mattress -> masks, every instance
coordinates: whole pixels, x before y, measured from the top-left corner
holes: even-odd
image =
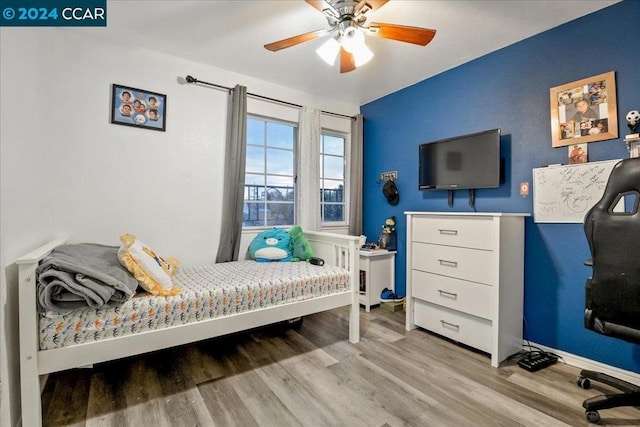
[[[47,350],[171,327],[260,309],[271,306],[299,301],[346,291],[349,287],[349,274],[347,270],[332,266],[317,266],[304,262],[279,262],[263,263],[252,261],[239,261],[226,263],[178,267],[173,280],[182,291],[179,295],[167,297],[154,296],[144,293],[139,293],[131,299],[121,304],[107,305],[99,309],[85,309],[63,314],[48,312],[40,315],[40,350]]]

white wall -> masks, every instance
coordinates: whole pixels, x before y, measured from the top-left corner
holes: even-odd
[[[16,322],[17,316],[17,267],[12,261],[20,254],[25,253],[52,237],[51,219],[47,214],[47,189],[45,184],[48,179],[47,167],[52,153],[50,145],[41,143],[46,133],[41,130],[51,126],[51,117],[47,115],[34,121],[33,116],[18,107],[31,100],[38,100],[40,95],[46,91],[46,83],[39,76],[44,54],[38,45],[29,39],[21,40],[20,47],[34,54],[20,56],[18,61],[5,60],[15,50],[9,44],[13,39],[5,35],[4,30],[0,30],[0,263],[4,272],[0,276],[0,426],[14,425],[17,405],[18,357],[17,349],[18,335]]]
[[[179,84],[177,78],[190,74],[199,79],[231,87],[238,83],[248,86],[249,92],[349,115],[357,114],[359,107],[311,95],[205,65],[155,52],[105,42],[66,29],[2,28],[0,32],[0,178],[0,264],[4,269],[0,282],[0,425],[16,425],[19,416],[17,278],[16,258],[55,236],[67,234],[72,242],[88,241],[117,245],[120,233],[133,232],[164,256],[177,256],[184,264],[214,261],[218,245],[222,197],[223,160],[226,117],[226,92],[210,88]],[[112,82],[168,95],[166,133],[110,124],[109,112]]]

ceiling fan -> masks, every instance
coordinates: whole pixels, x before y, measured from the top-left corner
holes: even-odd
[[[423,46],[427,45],[435,35],[436,31],[431,29],[384,23],[372,22],[367,26],[366,22],[370,14],[386,4],[389,0],[304,0],[309,4],[325,15],[331,29],[320,29],[264,45],[266,49],[274,52],[336,32],[338,34],[331,38],[316,51],[329,65],[333,65],[339,51],[340,55],[340,72],[344,73],[352,71],[367,62],[373,57],[373,53],[364,42],[365,34],[372,36],[405,42]]]

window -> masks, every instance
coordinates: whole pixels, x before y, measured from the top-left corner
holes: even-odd
[[[293,225],[295,208],[294,185],[294,151],[297,128],[291,124],[253,117],[247,117],[247,145],[243,218],[243,226],[247,227],[256,226],[270,226]]]
[[[345,147],[346,138],[341,134],[323,132],[321,137],[320,152],[320,159],[321,217],[322,223],[342,223],[346,222],[345,215]]]

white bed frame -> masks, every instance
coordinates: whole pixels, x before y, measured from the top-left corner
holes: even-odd
[[[30,427],[41,426],[42,422],[41,393],[48,374],[51,373],[198,341],[344,306],[350,306],[349,327],[349,340],[353,343],[359,342],[359,237],[328,233],[304,231],[305,236],[310,243],[316,256],[324,259],[327,265],[335,265],[348,269],[350,273],[350,288],[344,292],[266,308],[164,329],[143,332],[131,335],[48,350],[39,350],[39,327],[37,307],[36,269],[40,261],[57,246],[66,243],[66,238],[58,239],[48,243],[18,259],[19,274],[20,361],[22,412],[22,425]]]

